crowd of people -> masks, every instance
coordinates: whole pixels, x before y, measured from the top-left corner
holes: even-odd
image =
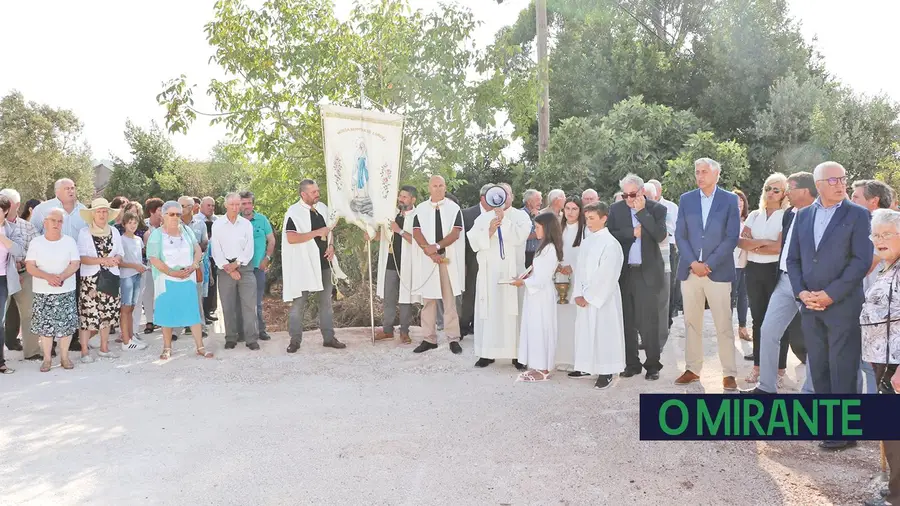
[[[878,180],[855,181],[848,194],[846,169],[836,162],[824,162],[811,171],[769,175],[763,186],[758,207],[753,210],[744,192],[719,187],[720,164],[703,157],[695,162],[696,189],[681,195],[677,204],[664,198],[660,182],[626,174],[610,205],[591,188],[568,198],[562,190],[524,190],[522,210],[512,206],[514,190],[505,183],[483,185],[478,204],[462,209],[440,176],[431,176],[425,200],[412,185],[399,188],[396,218],[368,240],[380,241],[377,295],[384,300],[384,319],[375,340],[393,340],[399,315],[399,342],[409,344],[414,305],[421,304],[422,339],[412,351],[419,354],[438,348],[438,330],[443,330],[451,353],[460,354],[463,336],[473,335],[477,368],[505,359],[521,371],[516,381],[543,382],[558,370],[573,378],[595,377],[595,388],[609,389],[619,377],[658,380],[673,318],[683,310],[685,326],[685,366],[674,383],[683,386],[699,381],[702,373],[704,313],[709,309],[723,373],[722,390],[757,394],[776,393],[783,386],[789,349],[808,370],[802,392],[828,394],[900,392],[900,326],[893,320],[894,292],[900,289],[900,215],[893,189]],[[148,348],[140,336],[141,311],[145,318],[144,335],[163,329],[162,361],[170,358],[178,331],[193,337],[198,357],[213,357],[203,343],[219,302],[224,306],[225,350],[243,342],[252,351],[268,339],[261,301],[276,242],[270,220],[255,211],[252,192],[226,194],[224,215],[215,216],[215,199],[186,196],[168,203],[154,197],[143,203],[95,198],[88,207],[78,202],[72,180],[56,181],[54,199],[20,205],[20,196],[13,188],[0,191],[0,307],[5,306],[6,348],[22,350],[27,359],[41,360],[41,371],[49,371],[57,351],[62,369],[74,368],[69,352],[79,352],[81,362],[117,356],[109,342],[116,327],[123,353]],[[303,180],[298,197],[282,221],[281,262],[284,301],[291,303],[288,354],[300,350],[307,297],[315,294],[324,347],[346,348],[335,336],[331,303],[334,271],[338,269],[328,211],[315,181]],[[900,501],[900,444],[885,442],[893,474],[889,501]],[[739,390],[737,356],[754,364]],[[822,441],[821,448],[835,450],[853,446],[851,441]],[[13,373],[0,354],[0,372]]]

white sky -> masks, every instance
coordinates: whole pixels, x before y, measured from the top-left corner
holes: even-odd
[[[84,133],[96,159],[108,158],[110,153],[129,159],[123,134],[126,118],[146,127],[153,119],[163,125],[163,110],[154,100],[164,81],[184,73],[199,87],[195,93],[198,109],[212,111],[211,103],[204,95],[205,85],[211,77],[222,77],[217,67],[207,64],[212,49],[207,45],[203,25],[211,19],[214,0],[85,0],[1,0],[0,13],[0,95],[17,88],[29,100],[74,110],[84,124]],[[849,3],[844,0],[790,0],[792,15],[801,21],[805,38],[818,37],[817,47],[824,55],[828,70],[858,91],[873,94],[884,92],[900,102],[900,69],[892,62],[890,53],[895,44],[896,20],[900,18],[900,0],[866,0]],[[513,22],[529,0],[506,0],[499,7],[494,0],[457,0],[472,9],[476,17],[484,23],[475,34],[479,46],[490,43],[496,30]],[[172,137],[180,154],[195,158],[205,158],[214,144],[226,136],[223,127],[212,128],[201,116],[187,134]],[[439,0],[410,0],[413,8],[434,8]],[[338,16],[344,17],[352,4],[352,0],[336,0]]]

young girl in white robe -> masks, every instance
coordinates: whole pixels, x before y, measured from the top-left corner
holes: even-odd
[[[535,253],[531,272],[524,280],[520,279],[514,280],[512,285],[526,288],[524,297],[518,354],[518,361],[528,366],[529,370],[519,375],[517,381],[535,382],[547,380],[555,363],[555,352],[557,345],[557,304],[558,296],[554,282],[554,276],[563,257],[562,233],[558,217],[551,213],[542,213],[535,218],[535,233],[540,243]]]

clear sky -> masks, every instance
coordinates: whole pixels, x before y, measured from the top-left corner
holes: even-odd
[[[0,10],[0,95],[17,88],[27,99],[73,110],[84,123],[84,133],[96,159],[108,158],[110,152],[129,159],[123,134],[126,118],[144,126],[154,119],[163,124],[163,111],[155,99],[163,81],[183,73],[200,86],[195,94],[200,109],[213,110],[203,92],[210,77],[222,77],[217,67],[207,64],[211,51],[202,28],[211,18],[214,0],[92,0],[75,2],[68,0],[6,0]],[[805,38],[818,37],[817,47],[824,55],[828,70],[855,89],[870,94],[883,92],[900,101],[900,68],[892,61],[900,9],[900,0],[865,0],[850,3],[844,0],[790,0],[792,16],[801,20]],[[479,46],[489,43],[498,29],[513,22],[529,0],[507,0],[499,6],[492,0],[457,0],[472,9],[476,17],[484,23],[475,34]],[[204,159],[213,145],[226,136],[223,127],[212,128],[201,117],[186,135],[174,135],[174,144],[182,155]],[[352,4],[352,0],[336,0],[338,16],[344,17]],[[433,8],[438,0],[411,0],[412,7]]]

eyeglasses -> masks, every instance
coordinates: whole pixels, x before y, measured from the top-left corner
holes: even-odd
[[[170,217],[181,217],[182,215],[182,213],[167,213],[167,216]]]
[[[763,188],[766,193],[771,192],[777,195],[778,194],[779,194],[785,191],[784,190],[780,188],[771,186],[767,186]]]
[[[834,177],[817,180],[820,181],[827,181],[830,186],[835,186],[839,184],[846,185],[847,179],[846,175],[841,177]]]
[[[871,234],[869,237],[873,242],[877,240],[886,241],[893,239],[900,236],[900,234],[893,232],[887,232],[880,234]]]
[[[630,193],[623,193],[622,195],[623,199],[635,198],[640,194],[637,192],[632,192]]]

